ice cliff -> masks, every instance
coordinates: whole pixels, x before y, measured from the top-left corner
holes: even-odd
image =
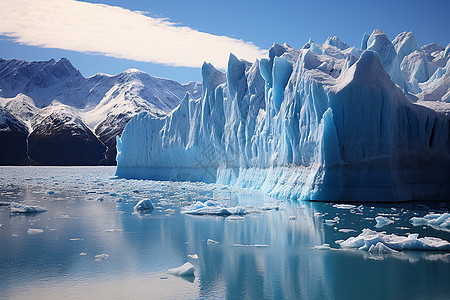
[[[275,196],[318,201],[404,201],[420,199],[448,199],[450,195],[450,125],[448,97],[450,88],[448,51],[437,47],[420,48],[412,33],[402,33],[391,42],[382,31],[376,30],[370,35],[363,36],[362,49],[351,48],[336,37],[330,38],[322,45],[309,41],[300,51],[285,45],[274,44],[269,52],[269,57],[250,63],[230,55],[226,74],[205,63],[202,68],[203,84],[203,95],[201,99],[191,101],[188,93],[178,107],[167,117],[159,118],[145,114],[136,115],[128,124],[121,137],[117,139],[117,177],[165,180],[183,180],[213,182],[260,190]]]

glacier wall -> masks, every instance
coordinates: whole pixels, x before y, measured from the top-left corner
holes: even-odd
[[[422,91],[415,77],[400,68],[406,57],[417,49],[414,35],[402,34],[391,43],[382,31],[377,30],[362,40],[366,51],[347,46],[336,37],[330,38],[321,46],[310,41],[300,51],[286,45],[273,44],[268,57],[252,63],[240,60],[231,53],[226,74],[205,63],[202,68],[203,83],[203,98],[191,101],[188,93],[178,107],[166,118],[158,118],[145,114],[138,115],[129,122],[121,137],[117,138],[117,176],[128,178],[204,181],[255,189],[275,196],[318,201],[402,201],[422,199],[448,199],[450,194],[450,118],[447,114],[412,103],[405,95],[419,95]],[[448,73],[447,65],[440,72]]]

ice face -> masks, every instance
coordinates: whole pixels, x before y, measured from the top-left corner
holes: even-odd
[[[276,196],[298,199],[329,201],[405,201],[415,199],[446,199],[450,193],[449,119],[447,115],[411,103],[404,94],[411,91],[409,80],[416,80],[423,67],[408,67],[408,72],[402,73],[396,48],[407,58],[415,53],[414,39],[409,34],[401,35],[393,45],[382,31],[376,30],[367,39],[367,50],[363,52],[352,48],[342,50],[337,47],[308,42],[308,47],[297,51],[288,45],[275,44],[269,51],[269,57],[250,63],[230,55],[226,74],[205,63],[202,68],[203,80],[203,98],[192,101],[187,95],[177,109],[164,119],[142,114],[132,119],[121,137],[117,139],[117,176],[128,178],[144,178],[162,180],[183,180],[213,182],[258,190]],[[447,68],[434,74],[420,89],[428,88],[429,94],[441,95],[445,88]]]

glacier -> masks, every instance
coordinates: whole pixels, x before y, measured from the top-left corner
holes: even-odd
[[[361,49],[348,46],[336,37],[328,38],[324,44],[316,44],[310,39],[300,51],[288,45],[274,44],[269,51],[269,56],[251,63],[230,55],[226,74],[208,63],[202,65],[202,97],[192,101],[188,92],[177,108],[164,118],[144,113],[135,116],[127,125],[121,137],[117,137],[117,163],[116,176],[125,178],[214,182],[221,184],[253,189],[273,196],[297,200],[359,202],[426,200],[447,200],[450,196],[450,106],[449,51],[437,45],[429,45],[419,48],[413,33],[402,33],[391,42],[382,30],[374,30],[371,35],[364,34]]]

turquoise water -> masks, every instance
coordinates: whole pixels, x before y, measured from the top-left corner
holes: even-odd
[[[450,253],[440,252],[410,251],[387,255],[373,255],[361,250],[340,250],[335,241],[359,235],[363,228],[375,229],[375,217],[381,214],[393,219],[394,223],[377,230],[402,235],[413,233],[450,240],[450,232],[429,227],[414,227],[408,220],[414,216],[424,216],[430,211],[447,211],[448,203],[434,203],[428,207],[419,203],[371,205],[342,209],[327,203],[292,203],[278,199],[266,198],[251,191],[233,189],[211,184],[112,179],[114,167],[0,167],[0,201],[7,202],[15,201],[45,207],[48,211],[31,215],[11,215],[9,207],[0,205],[0,299],[7,299],[213,299],[217,298],[282,299],[450,299]],[[242,220],[231,220],[224,217],[180,215],[181,208],[195,201],[205,201],[210,199],[220,201],[230,206],[251,204],[258,207],[267,202],[278,205],[279,209],[246,215]],[[189,261],[196,267],[196,277],[183,278],[167,274],[168,269],[178,267]],[[133,206],[142,198],[151,198],[156,208],[151,214],[133,214]],[[315,250],[314,246],[330,243],[332,250]],[[339,216],[339,223],[327,225],[323,221],[332,219]],[[27,234],[29,228],[43,230],[37,234]],[[107,254],[107,259],[96,261],[96,255]],[[216,240],[219,244],[207,244],[208,239]],[[197,253],[198,259],[188,258]]]

